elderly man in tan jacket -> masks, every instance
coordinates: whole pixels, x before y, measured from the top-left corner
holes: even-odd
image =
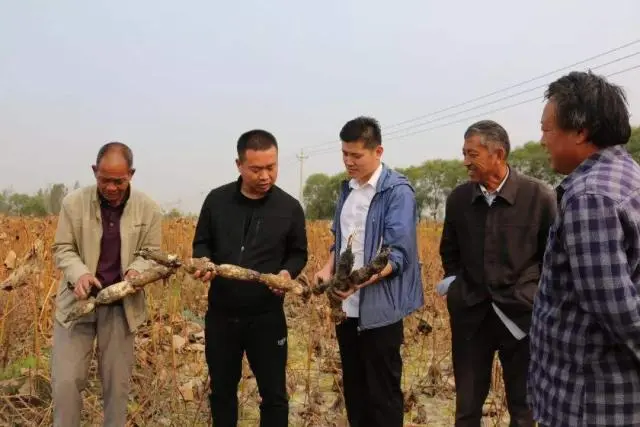
[[[134,332],[147,319],[144,290],[109,305],[98,305],[95,311],[70,324],[63,321],[77,299],[83,299],[114,283],[139,274],[149,267],[148,261],[134,257],[134,252],[142,248],[159,249],[161,244],[161,209],[147,196],[131,188],[130,182],[135,170],[133,166],[133,155],[129,147],[121,143],[113,142],[101,147],[93,169],[97,184],[73,191],[63,201],[53,247],[55,264],[63,273],[57,296],[53,336],[52,366],[53,426],[68,427],[80,426],[82,404],[81,391],[85,388],[94,341],[97,337],[97,353],[104,400],[104,426],[123,427],[126,421],[130,378],[134,361]]]

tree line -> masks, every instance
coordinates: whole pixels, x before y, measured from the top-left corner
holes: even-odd
[[[11,189],[5,189],[0,192],[0,215],[15,216],[27,216],[40,217],[59,214],[61,207],[63,198],[71,191],[80,188],[80,183],[76,181],[74,185],[70,187],[63,183],[56,183],[40,189],[33,194],[16,192]],[[183,212],[176,208],[170,209],[163,209],[164,216],[168,218],[193,217],[194,215]]]
[[[442,218],[446,198],[455,186],[467,180],[467,174],[461,160],[432,159],[419,165],[394,168],[406,175],[416,190],[416,201],[422,217],[437,220]],[[56,183],[40,189],[34,194],[19,193],[7,188],[0,192],[0,215],[38,216],[57,215],[60,211],[62,199],[72,189],[80,188],[80,184],[76,182],[71,188],[62,183]],[[341,182],[347,177],[343,172],[333,175],[318,173],[310,175],[306,180],[303,190],[303,203],[307,218],[311,220],[322,219],[332,219],[340,189]],[[563,178],[550,169],[546,153],[538,141],[530,141],[511,151],[508,161],[510,165],[518,171],[542,180],[554,187]],[[631,137],[626,147],[636,161],[640,163],[640,126],[633,128]],[[175,208],[165,212],[166,217],[174,217],[185,216],[182,212]]]
[[[29,194],[16,192],[11,189],[5,189],[0,192],[0,214],[22,216],[38,216],[57,215],[60,211],[63,198],[69,193],[69,188],[64,184],[60,183],[56,183],[40,189],[34,194]],[[77,181],[71,189],[79,188],[79,184]]]
[[[414,187],[416,192],[416,201],[421,217],[437,220],[441,219],[444,213],[444,205],[447,197],[456,186],[467,179],[467,173],[461,160],[451,160],[435,159],[426,161],[419,165],[395,169],[407,176]],[[346,178],[346,174],[342,172],[335,175],[329,175],[321,173],[312,174],[307,178],[303,190],[303,200],[307,218],[311,220],[318,219],[332,219],[340,189],[341,182]],[[512,150],[508,159],[510,166],[522,173],[541,179],[551,186],[556,186],[563,177],[550,169],[547,155],[540,143],[535,141],[529,141],[522,146]],[[636,161],[640,163],[640,126],[632,128],[631,137],[626,147]]]

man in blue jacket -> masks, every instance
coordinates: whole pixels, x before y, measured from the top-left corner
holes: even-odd
[[[368,264],[382,246],[389,246],[391,250],[390,261],[382,271],[347,293],[335,291],[348,318],[336,327],[343,372],[343,386],[346,409],[350,427],[401,427],[403,423],[403,396],[401,388],[402,361],[400,351],[403,338],[403,318],[423,306],[424,298],[417,249],[417,211],[414,191],[407,178],[383,164],[381,158],[383,151],[380,128],[375,118],[359,117],[346,123],[340,132],[344,164],[351,179],[343,182],[334,218],[332,229],[335,239],[328,261],[316,275],[315,280],[327,281],[333,275],[338,256],[345,250],[348,237],[352,235],[352,249],[355,258],[354,269]]]

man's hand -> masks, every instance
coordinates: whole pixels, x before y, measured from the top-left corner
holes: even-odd
[[[318,286],[321,282],[328,282],[331,278],[332,275],[330,270],[325,268],[324,268],[320,270],[314,275],[314,286]]]
[[[102,289],[101,283],[91,273],[86,273],[79,278],[75,285],[74,290],[74,294],[78,299],[83,300],[89,296],[92,286],[96,286],[98,289]]]
[[[288,280],[292,280],[290,273],[286,270],[282,270],[277,274],[282,277],[283,277]],[[273,293],[279,296],[280,296],[284,295],[285,291],[282,289],[274,288],[270,288]]]
[[[208,271],[203,274],[202,275],[202,271],[198,270],[193,273],[193,278],[201,280],[203,282],[207,282],[211,280],[215,277],[214,273],[210,271]]]
[[[373,283],[379,278],[380,274],[374,274],[366,281],[349,289],[349,290],[343,292],[333,288],[332,292],[339,300],[344,300],[356,292],[356,291]]]

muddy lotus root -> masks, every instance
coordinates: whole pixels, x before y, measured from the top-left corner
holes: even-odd
[[[173,270],[167,267],[156,265],[133,278],[122,281],[106,287],[100,290],[95,298],[91,297],[86,300],[81,300],[76,302],[67,316],[65,320],[69,322],[73,321],[93,311],[97,305],[108,304],[114,302],[134,293],[146,285],[162,279],[166,279],[173,274]]]
[[[348,240],[346,249],[340,256],[336,268],[336,273],[329,281],[320,283],[313,289],[313,293],[317,295],[326,292],[329,302],[331,313],[330,315],[333,322],[340,323],[346,319],[346,314],[342,308],[342,300],[332,291],[337,290],[343,292],[348,290],[370,279],[373,275],[378,274],[383,270],[388,263],[389,259],[390,251],[389,247],[383,247],[379,253],[373,258],[369,264],[352,271],[354,263],[354,258],[350,237]]]
[[[136,253],[144,258],[152,260],[162,265],[173,268],[181,267],[187,272],[192,274],[196,271],[200,271],[203,273],[210,272],[214,277],[219,276],[231,279],[261,283],[270,287],[292,292],[297,295],[304,295],[309,293],[308,286],[304,277],[299,278],[302,280],[289,280],[276,274],[266,274],[242,267],[230,264],[223,264],[217,265],[212,262],[206,257],[196,258],[189,258],[186,262],[180,260],[176,255],[169,255],[159,251],[140,250]]]

